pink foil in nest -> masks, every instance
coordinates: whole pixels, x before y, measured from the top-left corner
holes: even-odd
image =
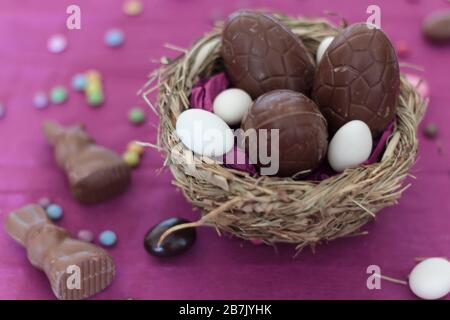
[[[224,72],[222,72],[203,80],[202,78],[193,88],[190,98],[190,103],[192,108],[200,108],[213,113],[213,101],[218,94],[229,87],[230,85],[229,81]],[[249,173],[251,175],[257,175],[257,171],[253,165],[249,163],[249,160],[244,151],[235,145],[233,149],[223,157],[223,162],[226,167]],[[374,146],[372,153],[367,161],[362,164],[366,165],[372,164],[379,161],[385,149],[387,140],[393,132],[395,120],[386,129],[380,138],[374,141]],[[307,177],[307,180],[314,180],[319,181],[324,180],[336,174],[331,168],[326,160],[317,170]]]
[[[223,91],[229,87],[229,81],[224,72],[222,72],[217,74],[206,79],[202,79],[193,87],[190,98],[190,102],[191,108],[196,108],[203,109],[210,112],[213,112],[213,104],[214,100],[219,93]]]

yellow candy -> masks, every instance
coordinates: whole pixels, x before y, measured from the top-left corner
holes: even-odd
[[[123,9],[124,13],[131,16],[135,16],[141,13],[143,8],[143,5],[141,1],[137,0],[128,0],[124,2]]]
[[[128,151],[123,154],[123,159],[125,163],[131,167],[135,167],[139,164],[140,160],[139,154],[135,152],[131,151]]]
[[[136,142],[134,141],[133,141],[129,143],[127,147],[127,151],[134,152],[140,155],[142,155],[144,152],[144,147]]]

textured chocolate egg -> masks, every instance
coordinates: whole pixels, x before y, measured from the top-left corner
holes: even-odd
[[[313,92],[313,99],[317,104],[327,120],[330,132],[334,133],[343,125],[352,120],[360,120],[366,123],[372,131],[373,136],[377,136],[384,130],[394,117],[399,93],[400,80],[399,75],[399,67],[395,50],[387,37],[380,29],[370,28],[364,23],[359,23],[351,26],[343,30],[328,47],[316,71]]]
[[[289,89],[307,94],[311,92],[314,74],[314,61],[300,39],[276,19],[266,14],[248,11],[240,11],[231,15],[222,35],[222,57],[224,61],[226,71],[234,87],[240,88],[250,94],[254,99],[267,92],[277,89]]]
[[[301,172],[311,171],[318,167],[327,152],[327,124],[325,119],[314,102],[303,94],[289,90],[275,90],[261,96],[255,101],[244,120],[242,128],[247,134],[249,129],[256,129],[258,143],[252,144],[246,141],[245,149],[254,163],[254,155],[260,155],[261,141],[262,137],[260,129],[279,129],[279,145],[278,150],[272,148],[271,140],[274,135],[269,133],[267,137],[267,149],[270,155],[278,154],[279,169],[276,175],[286,177],[295,175]],[[257,163],[259,168],[264,167],[259,160]]]

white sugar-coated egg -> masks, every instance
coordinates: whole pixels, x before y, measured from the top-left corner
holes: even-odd
[[[368,159],[371,153],[372,147],[372,137],[370,129],[363,121],[357,120],[353,120],[342,126],[334,135],[329,145],[328,152],[328,161],[332,168],[337,172],[343,172],[345,169],[357,167]]]
[[[329,37],[324,38],[319,45],[316,55],[316,63],[319,64],[325,52],[331,43],[334,39],[335,38],[331,36],[327,36]]]
[[[202,109],[190,109],[181,113],[176,122],[176,133],[184,145],[198,155],[203,155],[213,157],[221,156],[231,150],[234,144],[234,136],[232,131],[228,125],[218,116]]]
[[[421,262],[414,267],[409,276],[409,285],[414,294],[423,299],[432,300],[441,298],[447,295],[450,291],[450,262],[443,258],[430,258]]]
[[[227,124],[231,125],[235,125],[240,123],[242,119],[252,104],[252,100],[249,94],[242,90],[237,88],[233,88],[222,91],[215,99],[213,103],[213,107],[214,113],[224,120]]]

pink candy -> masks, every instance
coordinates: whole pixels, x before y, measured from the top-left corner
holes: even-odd
[[[425,80],[425,79],[413,74],[405,74],[406,78],[413,86],[417,88],[418,93],[424,98],[428,98],[430,94],[430,89],[428,84]]]

